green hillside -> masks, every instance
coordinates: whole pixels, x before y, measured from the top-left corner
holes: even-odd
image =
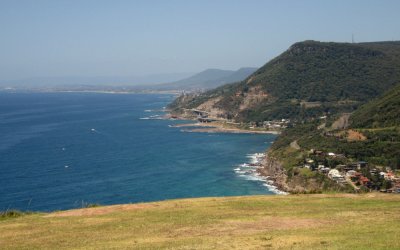
[[[259,196],[173,200],[160,202],[109,206],[57,212],[48,214],[35,214],[12,218],[0,217],[0,249],[7,249],[361,249],[399,249],[400,196],[379,194],[355,195],[299,195],[277,196]]]
[[[226,85],[199,95],[186,98],[184,103],[179,100],[169,107],[178,112],[181,107],[194,108],[207,101],[213,101],[211,109],[217,110],[220,117],[233,119],[237,121],[259,121],[283,118],[301,119],[318,116],[325,113],[351,112],[358,106],[379,95],[400,82],[400,42],[351,43],[331,43],[311,41],[295,43],[286,51],[266,64],[242,82]]]
[[[317,119],[310,121],[304,122],[286,130],[280,135],[274,143],[269,151],[269,155],[278,159],[282,162],[284,168],[290,174],[296,166],[302,166],[306,157],[310,157],[309,150],[316,149],[325,152],[333,152],[344,155],[346,158],[333,160],[328,157],[320,157],[319,162],[328,164],[332,167],[338,164],[345,164],[350,162],[363,161],[368,161],[371,169],[380,166],[389,167],[392,169],[400,169],[400,84],[388,90],[385,94],[384,94],[361,106],[353,113],[350,116],[349,127],[341,128],[337,128],[331,125],[341,116],[339,114],[325,119]],[[299,145],[299,149],[295,150],[290,146],[294,140]],[[370,173],[365,173],[369,178],[373,178]]]
[[[400,126],[400,85],[389,90],[386,94],[362,106],[354,112],[351,117],[351,121],[352,127],[357,128],[378,128],[387,127]]]

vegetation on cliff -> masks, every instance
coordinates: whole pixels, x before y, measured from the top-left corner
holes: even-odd
[[[400,169],[400,42],[382,42],[350,44],[346,43],[326,43],[310,41],[293,44],[288,50],[269,62],[243,81],[222,86],[214,90],[194,95],[182,95],[170,105],[174,112],[181,112],[182,108],[193,108],[203,110],[229,120],[259,124],[263,121],[285,118],[290,119],[291,123],[276,140],[269,151],[269,156],[279,162],[285,170],[286,176],[281,183],[286,182],[288,191],[297,190],[300,185],[305,191],[332,190],[348,190],[349,186],[335,184],[319,171],[311,171],[319,165],[333,169],[338,165],[348,164],[358,161],[366,161],[375,166],[389,167],[393,169]],[[330,157],[319,157],[311,168],[303,168],[313,149],[325,153],[332,152],[343,156],[341,160]],[[371,178],[370,171],[365,173]],[[273,176],[274,172],[265,175]]]
[[[365,105],[359,108],[351,117],[351,126],[355,128],[386,128],[396,126],[400,126],[400,85],[399,85],[388,91],[382,96],[373,100]],[[398,83],[400,84],[400,81]]]
[[[320,126],[323,124],[331,124],[334,122],[323,119],[318,119],[297,125],[284,131],[277,139],[271,147],[272,154],[276,154],[283,158],[291,159],[291,163],[286,164],[292,166],[300,163],[302,159],[299,155],[299,152],[289,148],[291,142],[296,141],[303,150],[317,149],[327,152],[334,152],[342,154],[351,159],[367,161],[374,164],[389,166],[395,169],[400,167],[400,84],[388,91],[383,95],[364,105],[351,114],[349,127],[341,128],[338,129],[331,126]],[[351,133],[356,133],[361,137],[357,138],[352,138]],[[331,116],[331,120],[335,119],[339,116]],[[288,156],[292,151],[295,155]],[[299,162],[294,161],[298,158]]]
[[[186,96],[186,102],[180,102],[180,98],[169,107],[179,113],[180,108],[195,108],[210,100],[216,100],[211,107],[223,111],[220,116],[224,118],[247,122],[252,121],[259,121],[286,118],[302,120],[322,115],[326,113],[351,112],[360,105],[379,95],[400,82],[400,42],[351,43],[330,43],[311,41],[295,43],[288,50],[266,64],[242,82],[225,85],[216,89],[198,95]]]

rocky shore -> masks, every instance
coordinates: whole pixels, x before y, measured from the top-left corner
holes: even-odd
[[[297,194],[302,193],[319,193],[326,189],[324,186],[326,184],[323,180],[315,178],[307,178],[300,174],[301,173],[292,172],[290,176],[288,174],[281,162],[277,159],[268,155],[267,152],[262,162],[261,167],[257,170],[260,175],[267,177],[267,179],[273,181],[273,185],[279,190],[284,192]]]
[[[292,192],[291,188],[287,185],[287,175],[281,163],[276,159],[266,154],[262,162],[261,161],[261,166],[258,170],[258,173],[263,176],[267,177],[269,181],[270,180],[273,181],[273,185],[278,189],[285,192]]]

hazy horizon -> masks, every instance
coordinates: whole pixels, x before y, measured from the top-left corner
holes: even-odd
[[[400,40],[400,30],[398,30],[400,2],[391,0],[381,1],[319,1],[313,0],[301,1],[203,1],[199,2],[185,1],[68,1],[57,1],[40,0],[36,1],[0,1],[0,27],[2,31],[2,38],[0,42],[0,82],[42,77],[123,77],[191,73],[197,73],[209,68],[236,70],[242,67],[259,67],[288,48],[292,44],[299,41],[310,40],[344,42],[351,42],[353,33],[355,42],[365,42],[391,40]]]

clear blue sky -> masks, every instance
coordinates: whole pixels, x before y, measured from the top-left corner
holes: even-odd
[[[0,80],[44,76],[122,76],[161,73],[197,72],[207,68],[236,69],[243,66],[260,66],[289,47],[292,43],[308,39],[326,41],[350,42],[353,32],[357,42],[385,40],[400,40],[400,1],[396,0],[289,0],[264,1],[250,0],[202,0],[197,1],[181,0],[106,1],[96,0],[26,0],[0,0]]]

